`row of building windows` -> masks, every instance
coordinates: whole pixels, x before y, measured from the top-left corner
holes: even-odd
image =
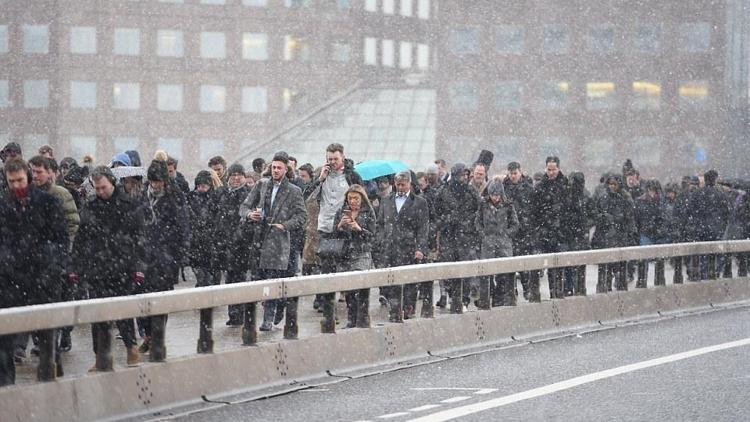
[[[519,110],[528,104],[540,109],[554,110],[567,108],[571,104],[573,96],[573,87],[569,81],[545,81],[531,85],[520,81],[501,81],[494,84],[494,107],[503,110]],[[629,108],[636,110],[657,110],[661,109],[662,87],[659,82],[649,81],[635,81],[628,87],[617,87],[613,81],[595,81],[584,85],[587,110],[604,110],[618,107],[618,93],[629,93]],[[453,110],[470,112],[479,109],[479,90],[478,85],[468,81],[457,81],[449,87],[450,106]],[[696,108],[705,107],[709,102],[709,85],[706,79],[682,82],[677,88],[678,104],[681,108]]]
[[[426,69],[429,64],[429,46],[405,41],[381,40],[383,66],[394,67],[396,43],[398,43],[399,59],[398,66],[403,69],[411,68],[415,47],[418,69]],[[141,30],[137,28],[114,28],[112,53],[124,56],[139,56],[141,52]],[[184,57],[185,53],[184,31],[176,30],[156,30],[156,55],[162,57]],[[269,36],[265,33],[244,32],[241,36],[242,59],[256,61],[264,61],[269,59]],[[49,28],[45,25],[23,25],[23,52],[29,54],[47,54],[49,50]],[[70,53],[92,55],[97,53],[97,29],[93,27],[70,27]],[[200,57],[207,59],[223,59],[227,57],[226,36],[224,32],[203,31],[199,35]],[[308,38],[291,35],[285,35],[283,42],[283,61],[305,61],[311,60],[311,46]],[[335,41],[331,44],[329,59],[336,62],[350,62],[353,54],[351,44],[345,41]],[[366,64],[377,65],[377,41],[373,38],[366,38],[364,42],[364,59]],[[0,54],[7,53],[9,49],[7,25],[0,25]]]
[[[678,49],[683,52],[694,53],[710,51],[712,26],[706,22],[680,23],[678,30]],[[501,54],[522,54],[526,48],[525,44],[527,35],[525,26],[513,24],[494,25],[494,50]],[[607,23],[591,25],[588,29],[585,40],[588,51],[597,54],[615,53],[617,44],[624,39],[624,35],[617,35],[615,25]],[[636,25],[632,35],[633,50],[643,53],[659,53],[662,49],[662,40],[664,33],[663,25],[659,23],[645,23]],[[473,26],[451,28],[447,45],[451,52],[457,55],[480,54],[480,28]],[[565,54],[569,52],[571,40],[571,32],[567,25],[560,24],[542,25],[542,52],[550,54]]]
[[[90,81],[70,81],[69,106],[74,109],[97,109],[99,83]],[[117,82],[112,84],[112,108],[120,110],[137,110],[141,108],[141,83]],[[258,114],[268,113],[269,104],[269,88],[262,86],[242,86],[240,90],[240,109],[241,113]],[[221,113],[227,111],[227,87],[219,85],[200,85],[198,89],[199,111],[206,113]],[[168,112],[184,111],[185,86],[180,84],[156,84],[156,110]],[[22,85],[23,107],[29,109],[39,109],[48,108],[50,101],[50,84],[48,80],[24,80]],[[281,92],[281,103],[284,113],[301,104],[307,96],[295,89],[285,87]],[[13,107],[12,96],[8,80],[0,80],[0,109]]]
[[[364,0],[364,10],[371,12],[381,12],[387,15],[393,15],[398,14],[405,17],[409,17],[416,16],[421,19],[430,19],[430,0]],[[353,0],[283,0],[283,6],[287,8],[308,8],[333,4],[340,10],[349,10],[352,6]],[[269,4],[269,0],[241,0],[241,4],[251,7],[267,7]],[[230,4],[237,0],[198,0],[200,4],[211,5],[223,5]],[[162,3],[172,3],[183,4],[184,0],[157,0]]]
[[[396,8],[396,0],[365,0],[364,9],[369,12],[381,12],[386,15],[395,15],[397,11]],[[430,19],[430,0],[416,0],[416,14],[419,19]],[[398,14],[405,17],[411,17],[415,15],[414,6],[414,0],[399,0]]]

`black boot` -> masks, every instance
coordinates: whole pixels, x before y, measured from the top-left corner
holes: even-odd
[[[66,352],[70,351],[72,347],[71,330],[73,328],[66,327],[61,330],[60,339],[59,350],[62,352]]]

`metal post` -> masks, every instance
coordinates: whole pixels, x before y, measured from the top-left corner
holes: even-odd
[[[637,263],[637,277],[636,288],[647,288],[647,283],[649,262],[646,260],[639,260]]]
[[[628,291],[627,266],[627,261],[623,261],[616,264],[617,271],[616,278],[616,284],[615,288],[619,291]]]
[[[154,362],[163,362],[166,358],[165,330],[166,330],[167,315],[155,315],[150,317],[151,319],[151,333],[149,353],[149,361]]]
[[[200,309],[200,321],[199,336],[197,348],[197,353],[213,353],[214,347],[214,341],[212,336],[213,328],[213,308]]]
[[[451,288],[451,295],[450,313],[455,314],[463,314],[463,279],[453,279],[449,281]]]
[[[253,302],[254,303],[248,303],[244,305],[243,319],[242,338],[243,344],[248,346],[257,344],[257,324],[256,313],[257,303]]]
[[[725,278],[729,278],[729,279],[733,278],[733,272],[732,263],[733,255],[731,254],[724,254],[723,257],[723,272],[722,277]]]
[[[55,330],[48,330],[37,331],[37,334],[39,341],[38,345],[39,349],[39,361],[37,369],[37,377],[38,381],[51,381],[55,379],[57,375],[55,354],[56,354]]]
[[[490,310],[492,305],[492,298],[496,296],[496,292],[494,295],[492,292],[492,279],[496,276],[480,276],[479,297],[477,303],[477,308],[481,310]],[[495,289],[499,288],[499,286],[496,286]]]
[[[682,284],[684,280],[683,275],[683,257],[672,257],[674,267],[673,284]]]
[[[706,260],[708,267],[708,279],[711,280],[716,280],[718,277],[716,264],[717,262],[717,255],[715,254],[710,254],[706,256]]]
[[[335,315],[336,311],[335,304],[335,293],[328,293],[321,295],[323,301],[322,305],[323,311],[323,319],[321,322],[321,333],[328,334],[335,334],[336,330],[336,326]]]
[[[396,323],[403,323],[404,319],[404,311],[403,307],[404,297],[404,285],[391,286],[391,296],[388,300],[389,302],[389,321]]]
[[[665,260],[662,258],[658,258],[655,263],[655,277],[654,286],[666,286],[665,273]]]
[[[434,290],[434,281],[428,281],[426,282],[420,283],[422,301],[421,316],[423,318],[434,318],[434,302],[433,298]]]
[[[370,289],[359,289],[357,296],[357,306],[356,313],[357,311],[356,324],[356,328],[370,328],[371,322],[369,312],[369,303]]]
[[[294,297],[295,298],[286,298],[286,314],[284,330],[283,337],[286,339],[297,339],[299,331],[298,320],[298,298]]]
[[[95,365],[96,371],[113,371],[112,339],[111,330],[111,325],[108,321],[101,323],[96,323],[92,324],[92,328],[95,332],[96,350],[96,360]]]

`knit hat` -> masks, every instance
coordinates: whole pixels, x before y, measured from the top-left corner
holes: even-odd
[[[157,160],[153,160],[150,165],[147,172],[147,177],[149,181],[169,181],[168,169],[165,161]]]
[[[201,184],[206,184],[204,185],[212,186],[212,179],[211,174],[210,172],[206,170],[201,170],[196,176],[195,181],[195,185],[196,187]]]
[[[82,184],[88,175],[88,167],[81,167],[74,163],[70,167],[69,171],[63,178],[64,182],[73,184],[77,186]]]
[[[459,162],[454,164],[451,169],[451,177],[457,177],[463,174],[467,171],[467,168],[465,164]]]
[[[111,162],[111,166],[113,166],[117,163],[118,163],[124,166],[131,166],[131,160],[127,153],[122,152],[115,155]]]
[[[4,153],[13,152],[17,154],[21,154],[22,152],[21,148],[19,144],[15,142],[10,142],[2,149],[2,153]]]
[[[235,174],[240,174],[244,175],[245,174],[245,170],[243,166],[241,164],[235,163],[230,166],[227,172],[227,175],[231,176]]]
[[[490,181],[486,188],[486,191],[488,195],[495,195],[504,196],[505,194],[504,190],[504,186],[502,182],[498,180],[494,180]]]

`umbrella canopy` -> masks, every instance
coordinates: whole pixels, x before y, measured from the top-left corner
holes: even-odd
[[[402,171],[408,171],[410,167],[398,160],[372,160],[370,161],[366,161],[355,165],[355,169],[362,178],[364,180],[371,180],[383,176],[395,174]]]
[[[114,176],[119,180],[126,177],[146,177],[146,169],[143,167],[122,166],[116,167],[111,169]]]

